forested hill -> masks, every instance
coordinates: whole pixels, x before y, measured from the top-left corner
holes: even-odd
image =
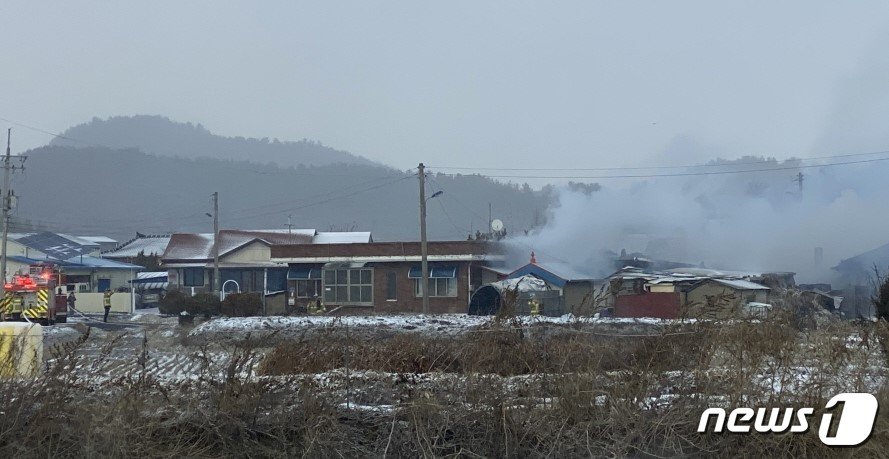
[[[378,240],[418,239],[418,181],[411,171],[398,171],[364,161],[343,165],[281,167],[251,162],[202,158],[198,159],[150,154],[133,148],[125,149],[51,145],[26,152],[29,157],[25,174],[15,174],[13,185],[19,198],[14,230],[27,230],[32,225],[44,229],[79,234],[107,235],[120,239],[131,237],[136,231],[144,233],[166,233],[176,231],[212,231],[212,220],[205,214],[211,211],[210,195],[216,190],[220,195],[220,223],[223,228],[286,228],[289,215],[294,228],[316,228],[320,230],[370,230]],[[493,205],[493,217],[504,220],[508,232],[515,234],[542,222],[547,208],[554,197],[551,192],[504,184],[479,176],[447,176],[430,174],[429,191],[443,190],[444,194],[429,201],[428,219],[430,239],[465,239],[470,230],[485,229],[488,223],[488,204]],[[75,128],[68,132],[75,138],[84,132]],[[255,145],[252,141],[230,140],[235,144]],[[250,156],[264,163],[260,154]],[[119,142],[126,142],[122,134],[118,134]]]
[[[113,117],[106,119],[93,118],[90,122],[71,127],[50,143],[55,146],[72,146],[76,147],[99,146],[114,148],[136,148],[144,152],[165,156],[174,156],[191,159],[198,158],[209,158],[231,160],[248,160],[261,163],[272,163],[285,167],[302,165],[309,166],[319,166],[339,163],[358,164],[374,164],[370,160],[347,152],[334,149],[311,140],[292,141],[220,136],[212,133],[199,124],[176,122],[161,116],[138,115]]]

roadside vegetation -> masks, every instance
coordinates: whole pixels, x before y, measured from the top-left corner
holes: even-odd
[[[151,342],[144,342],[124,374],[110,374],[105,364],[116,345],[113,337],[97,352],[83,352],[89,334],[52,351],[43,374],[35,380],[0,380],[0,396],[4,401],[0,423],[0,455],[7,457],[212,457],[229,456],[262,457],[306,456],[315,457],[520,457],[737,455],[761,457],[883,455],[889,445],[889,413],[881,409],[871,439],[858,449],[832,449],[821,444],[817,434],[819,411],[832,396],[842,392],[870,392],[883,404],[889,403],[886,381],[887,355],[883,346],[889,336],[886,322],[799,321],[788,307],[766,319],[666,324],[643,333],[615,333],[585,324],[529,324],[504,315],[466,333],[451,337],[417,334],[382,334],[376,337],[337,325],[299,338],[260,344],[248,339],[219,353],[210,346],[182,348],[201,363],[186,377],[172,378],[151,364]],[[698,434],[700,414],[709,407],[749,407],[816,407],[809,432],[800,434]]]

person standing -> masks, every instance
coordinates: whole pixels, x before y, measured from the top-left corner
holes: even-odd
[[[75,310],[75,307],[76,297],[73,290],[72,291],[68,293],[67,300],[67,305],[68,311],[69,313]]]
[[[109,314],[111,307],[111,297],[113,293],[111,289],[107,289],[104,294],[103,300],[104,312],[104,317],[103,322],[107,323]]]

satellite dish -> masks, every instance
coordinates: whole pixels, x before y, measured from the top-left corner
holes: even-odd
[[[491,230],[495,232],[498,232],[503,230],[504,226],[502,221],[498,219],[494,219],[491,223]]]

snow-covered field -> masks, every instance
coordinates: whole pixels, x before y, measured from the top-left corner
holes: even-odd
[[[297,338],[309,332],[321,332],[334,330],[345,333],[352,332],[371,332],[376,334],[397,333],[417,333],[427,335],[454,336],[488,327],[494,319],[489,316],[474,316],[463,314],[447,314],[427,315],[406,315],[345,316],[341,317],[319,316],[220,318],[202,323],[188,334],[193,338],[211,340],[240,340],[248,337],[257,338],[275,336],[285,339]],[[593,331],[598,325],[610,329],[615,327],[626,331],[632,329],[636,331],[677,323],[677,321],[656,319],[596,318],[574,316],[569,314],[560,317],[532,316],[515,317],[508,322],[509,326],[524,327],[547,326],[582,327]]]
[[[71,324],[44,328],[44,339],[49,346],[76,342],[80,337],[88,336],[75,351],[77,361],[74,367],[78,383],[85,387],[100,386],[118,378],[147,373],[159,381],[174,384],[198,380],[217,380],[232,376],[232,363],[237,362],[237,378],[275,382],[275,387],[309,387],[343,403],[346,409],[391,411],[396,409],[402,399],[421,393],[442,394],[456,404],[480,385],[500,388],[513,403],[542,403],[524,399],[523,393],[548,393],[542,385],[549,387],[576,376],[568,373],[501,376],[493,374],[444,373],[438,372],[404,374],[391,372],[338,368],[313,374],[296,374],[284,376],[257,376],[256,368],[274,345],[314,333],[366,334],[381,339],[404,333],[436,338],[449,337],[457,338],[468,333],[483,332],[492,327],[492,318],[459,314],[328,317],[324,316],[283,317],[218,318],[199,323],[193,327],[181,327],[175,318],[142,313],[131,316],[118,316],[110,326],[86,318]],[[850,359],[826,372],[817,358],[820,344],[804,341],[799,342],[800,355],[813,355],[790,362],[777,362],[767,359],[760,370],[749,373],[751,384],[760,387],[764,399],[782,394],[863,390],[875,392],[885,385],[887,373],[882,351],[878,347],[866,348],[857,335],[846,338],[836,337],[833,344],[849,352]],[[583,318],[568,315],[560,317],[519,317],[499,325],[509,328],[527,330],[564,330],[625,339],[641,336],[657,336],[665,327],[691,325],[670,320],[643,319]],[[675,393],[697,385],[699,381],[683,372],[665,372],[651,388],[651,394],[639,403],[655,406],[670,402]],[[623,384],[624,379],[637,377],[618,371],[605,371],[592,377],[603,385]],[[247,351],[237,348],[248,337],[263,338]],[[724,378],[723,370],[718,367],[707,370],[707,378]],[[47,356],[48,365],[63,357],[50,351]],[[596,404],[604,403],[608,396],[604,394],[596,397]]]

